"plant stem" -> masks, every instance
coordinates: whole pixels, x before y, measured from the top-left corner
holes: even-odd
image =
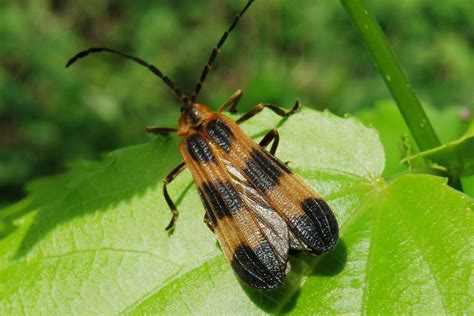
[[[369,50],[374,60],[376,65],[392,95],[419,149],[423,151],[439,146],[440,142],[428,118],[402,70],[400,65],[383,32],[374,16],[369,9],[364,0],[341,0],[344,7]]]

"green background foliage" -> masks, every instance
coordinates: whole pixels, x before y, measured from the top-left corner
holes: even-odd
[[[235,13],[240,9],[243,1],[156,1],[152,3],[123,1],[79,1],[71,2],[47,0],[19,2],[6,0],[0,3],[0,126],[0,203],[12,202],[22,196],[22,187],[27,180],[60,172],[72,161],[97,158],[103,153],[127,145],[142,143],[151,139],[142,129],[146,125],[176,126],[178,103],[160,81],[139,67],[115,56],[94,56],[66,70],[64,65],[68,58],[80,50],[92,46],[109,46],[136,54],[159,66],[187,91],[192,88],[211,49]],[[371,107],[379,100],[391,97],[339,1],[303,1],[263,0],[256,3],[226,44],[203,92],[201,100],[214,108],[240,87],[246,94],[241,104],[243,111],[260,102],[272,102],[288,107],[297,98],[307,105],[341,114]],[[436,108],[456,106],[472,107],[474,96],[474,52],[474,18],[471,0],[453,0],[447,5],[439,1],[415,0],[393,1],[369,1],[419,97]]]
[[[144,125],[176,126],[178,103],[166,87],[142,68],[111,55],[93,56],[65,70],[66,59],[87,46],[109,46],[138,55],[157,65],[186,91],[191,91],[210,50],[243,3],[216,1],[107,2],[9,1],[0,3],[0,81],[2,86],[0,101],[0,207],[0,244],[0,311],[9,314],[34,313],[198,313],[203,314],[241,311],[245,313],[472,313],[472,244],[474,196],[474,126],[472,122],[474,53],[474,22],[470,0],[455,0],[447,4],[420,0],[369,2],[422,103],[443,145],[420,152],[364,47],[339,2],[301,0],[297,2],[258,0],[227,42],[200,99],[215,108],[240,87],[246,93],[240,105],[242,112],[261,101],[288,106],[298,97],[307,106],[331,111],[320,112],[305,108],[301,113],[284,120],[267,111],[242,126],[257,141],[271,128],[278,127],[282,139],[277,154],[324,196],[336,213],[342,234],[336,250],[316,258],[304,253],[291,255],[292,271],[281,288],[268,292],[255,291],[237,280],[212,235],[202,222],[203,210],[188,171],[171,184],[170,191],[182,212],[173,235],[163,232],[170,216],[161,192],[161,181],[181,160],[177,148],[178,136],[152,138],[143,131]],[[448,186],[445,176],[460,178],[465,194]],[[22,186],[33,176],[59,174],[29,182],[23,199]]]

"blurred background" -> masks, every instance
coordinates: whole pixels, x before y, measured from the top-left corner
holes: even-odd
[[[68,69],[64,69],[65,61],[80,50],[94,46],[112,47],[141,57],[157,66],[186,91],[191,92],[212,47],[247,0],[192,0],[120,1],[2,0],[0,4],[0,207],[22,198],[24,185],[29,179],[61,173],[71,161],[97,159],[104,153],[120,147],[142,143],[152,139],[144,130],[145,125],[176,126],[180,104],[162,82],[142,67],[114,55],[103,53],[82,60]],[[200,101],[215,108],[239,88],[246,92],[239,106],[242,111],[260,102],[270,102],[289,107],[297,97],[306,106],[329,110],[338,114],[353,113],[373,106],[376,101],[391,98],[366,50],[354,30],[339,1],[319,0],[257,0],[227,42],[201,94]],[[429,0],[368,0],[399,58],[418,95],[424,102],[438,108],[460,105],[472,107],[474,98],[474,2],[470,0],[433,1]]]

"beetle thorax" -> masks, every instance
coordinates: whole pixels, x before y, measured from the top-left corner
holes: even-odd
[[[199,129],[203,122],[209,119],[214,113],[208,106],[196,103],[194,103],[189,106],[185,106],[182,110],[181,115],[178,126],[178,135],[183,136],[187,135],[190,131]]]

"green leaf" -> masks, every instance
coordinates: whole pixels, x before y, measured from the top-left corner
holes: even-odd
[[[16,220],[17,229],[0,241],[0,305],[4,314],[36,313],[53,314],[113,314],[124,312],[133,314],[154,313],[185,314],[257,313],[400,312],[471,312],[469,280],[471,267],[469,239],[472,235],[472,199],[446,186],[442,178],[420,175],[406,175],[388,183],[380,177],[385,164],[383,149],[376,131],[365,127],[356,119],[339,117],[306,109],[285,121],[266,111],[242,127],[254,139],[260,139],[269,128],[278,127],[282,138],[277,154],[324,196],[336,213],[341,229],[341,238],[334,252],[316,257],[303,253],[291,258],[292,270],[283,286],[275,291],[265,292],[253,290],[237,280],[217,244],[215,238],[202,221],[204,212],[188,171],[171,183],[170,192],[181,212],[175,232],[171,235],[163,231],[171,216],[162,195],[162,178],[180,162],[177,137],[159,138],[154,142],[114,151],[105,160],[33,188],[32,196],[38,195],[34,209]]]
[[[320,276],[309,278],[304,287],[295,312],[311,312],[389,314],[412,313],[417,314],[462,313],[473,311],[471,296],[473,292],[469,282],[472,266],[472,248],[473,200],[446,186],[444,179],[426,175],[405,175],[388,184],[381,183],[377,189],[367,194],[358,208],[342,226],[342,234],[348,254],[345,268],[334,277]],[[316,267],[338,262],[340,258],[330,255],[320,261]],[[318,298],[323,298],[323,306],[314,303]]]

